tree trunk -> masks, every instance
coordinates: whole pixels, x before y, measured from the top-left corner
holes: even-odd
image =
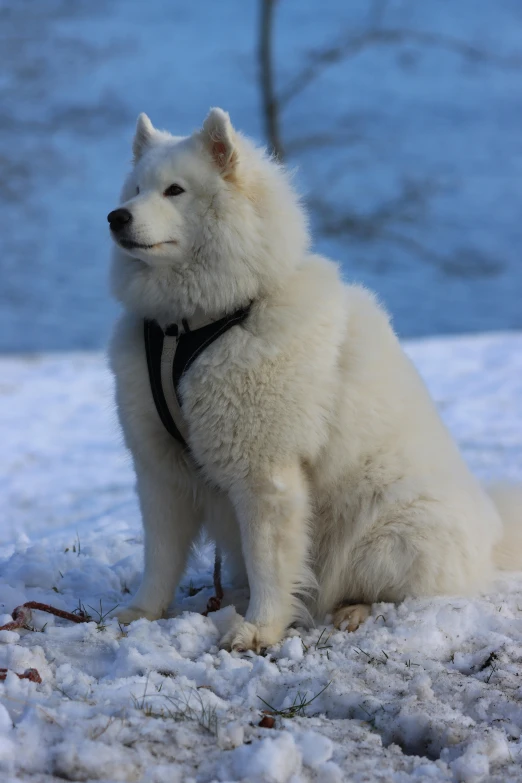
[[[274,6],[278,0],[260,0],[259,48],[258,52],[260,71],[262,109],[266,140],[271,153],[280,161],[284,161],[284,152],[279,129],[279,106],[274,87],[272,51]]]

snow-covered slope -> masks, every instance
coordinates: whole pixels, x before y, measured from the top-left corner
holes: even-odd
[[[101,617],[136,588],[141,568],[141,533],[130,465],[122,448],[111,403],[111,384],[101,355],[69,354],[0,359],[1,478],[0,513],[0,625],[17,604],[38,599],[72,611],[80,600],[94,618],[90,624],[75,626],[35,612],[32,631],[0,632],[0,667],[18,672],[37,667],[43,681],[39,685],[9,674],[0,688],[0,780],[46,782],[62,780],[159,783],[227,781],[424,781],[522,781],[522,574],[502,575],[482,597],[406,601],[402,606],[376,605],[370,620],[352,635],[326,628],[292,630],[282,644],[270,649],[266,658],[218,651],[219,635],[235,615],[232,606],[206,618],[198,614],[210,596],[212,553],[208,545],[194,556],[176,598],[175,617],[155,623],[141,621],[125,629]],[[522,334],[499,335],[410,343],[407,350],[420,368],[471,466],[483,478],[522,478]],[[277,715],[274,728],[258,727],[267,703],[288,716]],[[289,718],[301,701],[311,702]]]

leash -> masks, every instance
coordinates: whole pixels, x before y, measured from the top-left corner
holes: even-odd
[[[90,621],[90,617],[80,610],[76,613],[72,613],[58,609],[50,605],[34,601],[32,601],[15,608],[12,614],[13,620],[4,625],[0,626],[0,631],[16,631],[17,629],[28,628],[28,624],[31,618],[31,610],[37,610],[49,613],[61,618],[77,623],[85,623]],[[19,679],[27,679],[36,683],[41,683],[42,679],[37,669],[30,668],[21,673],[14,672]],[[4,681],[7,677],[8,669],[0,668],[0,681]]]

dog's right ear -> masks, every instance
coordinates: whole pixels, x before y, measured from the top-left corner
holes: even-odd
[[[235,133],[230,120],[228,113],[219,108],[212,108],[204,122],[201,132],[201,136],[204,144],[208,150],[215,164],[222,175],[226,179],[233,175],[238,163],[238,154]]]
[[[149,118],[145,113],[141,113],[138,118],[132,147],[135,164],[140,159],[146,150],[151,144],[156,132],[156,131]]]

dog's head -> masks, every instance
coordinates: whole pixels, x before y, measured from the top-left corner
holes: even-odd
[[[128,307],[150,316],[157,316],[159,311],[189,316],[198,306],[212,315],[238,307],[279,283],[302,259],[308,242],[305,216],[282,168],[233,129],[228,115],[220,109],[212,109],[200,130],[189,137],[176,137],[155,129],[146,115],[140,115],[133,144],[134,166],[123,187],[121,205],[108,214],[111,235],[117,246],[113,268],[114,292]]]

